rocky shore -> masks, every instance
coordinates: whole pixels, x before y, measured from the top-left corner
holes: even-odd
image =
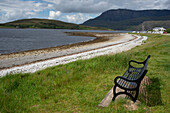
[[[82,33],[76,32],[68,35],[76,35],[91,36],[96,37],[96,39],[88,42],[83,42],[75,44],[68,45],[62,46],[43,49],[37,50],[27,51],[25,52],[15,53],[4,55],[0,55],[0,76],[3,76],[10,73],[22,73],[33,72],[44,69],[48,67],[67,63],[81,59],[86,59],[101,55],[116,53],[128,50],[142,43],[142,41],[147,39],[147,37],[142,37],[137,35],[133,35],[125,33]]]

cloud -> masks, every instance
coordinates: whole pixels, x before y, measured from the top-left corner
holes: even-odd
[[[169,9],[170,9],[170,0],[167,0],[164,5]]]
[[[63,16],[65,19],[65,21],[73,23],[78,23],[78,24],[82,23],[87,20],[93,17],[93,16],[88,15],[90,14],[85,14],[79,13],[77,14],[67,15]]]
[[[124,8],[129,9],[141,10],[146,9],[163,9],[170,8],[164,3],[170,0],[63,0],[43,0],[49,2],[53,4],[53,9],[56,10],[61,11],[63,13],[101,13],[107,10],[112,9]]]
[[[64,16],[62,15],[61,17],[61,14],[59,18],[57,15],[57,19],[59,19],[63,20],[67,22],[78,23],[82,23],[87,20],[101,14],[103,12],[110,9],[115,9],[122,8],[138,10],[153,9],[164,9],[169,7],[165,4],[165,3],[169,1],[165,0],[63,0],[43,0],[52,4],[53,11],[54,10],[62,12],[62,14],[67,14]],[[93,16],[89,15],[92,14],[93,14]]]
[[[0,22],[5,22],[17,19],[26,18],[30,18],[35,16],[40,12],[44,10],[49,8],[49,10],[52,6],[52,5],[45,3],[41,3],[33,1],[29,1],[13,0],[1,0],[0,5],[0,16],[1,14],[0,18]]]
[[[75,13],[73,12],[80,13],[97,13],[101,12],[109,7],[110,7],[110,3],[109,3],[104,0],[63,0],[65,1],[59,0],[44,0],[53,4],[53,8],[56,10],[58,10],[64,13]]]
[[[98,15],[107,10],[111,9],[115,9],[122,8],[138,10],[151,9],[170,9],[170,0],[0,0],[0,23],[18,19],[27,18],[34,18],[38,17],[42,18],[57,19],[70,22],[79,23],[80,23],[90,18],[93,18]]]
[[[59,11],[54,12],[56,11],[49,11],[49,15],[48,19],[57,19],[61,14],[61,12]]]

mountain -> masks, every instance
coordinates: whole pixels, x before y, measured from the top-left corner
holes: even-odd
[[[68,23],[56,20],[42,19],[32,18],[34,19],[25,19],[17,20],[15,21],[2,24],[0,24],[0,28],[41,28],[56,29],[80,29],[95,30],[93,29],[102,30],[108,30],[104,28],[91,27],[84,25],[72,24],[74,23]]]
[[[137,30],[135,29],[141,30],[143,28],[142,23],[144,23],[146,21],[161,21],[170,20],[170,10],[135,10],[123,9],[119,9],[115,10],[114,9],[106,11],[99,16],[93,19],[91,19],[83,23],[82,25],[85,25],[99,27],[103,27],[118,30]],[[166,26],[169,27],[170,29],[170,26]],[[145,30],[147,30],[146,28]]]

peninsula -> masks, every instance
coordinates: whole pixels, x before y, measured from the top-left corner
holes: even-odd
[[[56,20],[44,19],[33,18],[31,19],[23,19],[10,22],[4,23],[5,24],[0,24],[0,28],[26,28],[41,29],[43,28],[48,29],[69,29],[84,30],[110,30],[110,29],[99,27],[90,27],[85,25],[81,25],[70,23],[65,22]]]

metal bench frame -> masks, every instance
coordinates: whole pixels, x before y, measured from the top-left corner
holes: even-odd
[[[148,71],[147,68],[148,61],[150,57],[150,54],[145,61],[141,62],[135,61],[133,60],[129,61],[129,66],[125,73],[124,72],[123,76],[117,76],[114,80],[115,85],[113,89],[113,96],[112,100],[114,101],[117,96],[121,94],[125,94],[129,96],[133,101],[134,102],[136,102],[137,98],[139,94],[139,90],[140,84],[142,80]],[[139,68],[136,68],[131,65],[131,61],[132,62],[139,64],[143,64],[143,67]],[[118,87],[125,90],[123,91],[125,92],[120,92],[116,93],[116,87]],[[127,91],[136,91],[136,93],[134,97],[131,93],[130,93]]]

